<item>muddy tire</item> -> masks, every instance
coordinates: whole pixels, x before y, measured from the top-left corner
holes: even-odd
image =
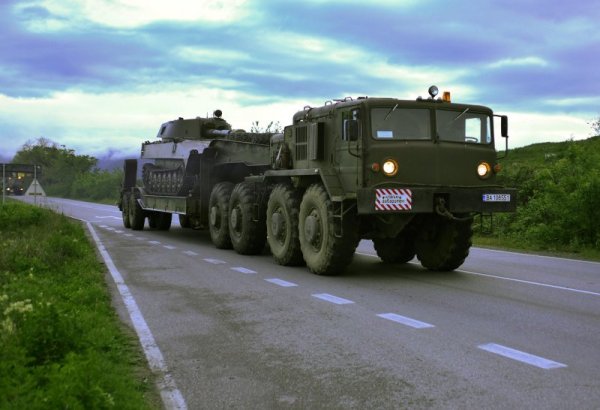
[[[471,240],[472,236],[472,220],[462,221],[451,220],[434,215],[427,220],[422,227],[415,245],[417,257],[421,261],[422,266],[430,270],[441,271],[450,271],[456,269],[461,266],[468,255],[472,244]]]
[[[209,229],[212,242],[218,249],[229,249],[232,247],[229,233],[228,220],[229,222],[229,202],[233,187],[233,184],[229,182],[221,182],[214,186],[209,199]]]
[[[131,193],[129,200],[129,217],[131,229],[136,230],[143,230],[145,221],[145,216],[144,211],[139,204],[136,198],[134,193]]]
[[[373,239],[374,247],[378,256],[379,256],[382,262],[391,264],[394,263],[406,263],[413,259],[416,254],[414,240],[411,236],[405,233],[400,233],[394,238],[377,238]]]
[[[288,266],[296,266],[304,264],[299,240],[298,221],[300,201],[300,197],[298,193],[292,186],[281,184],[276,186],[271,192],[267,205],[266,224],[267,234],[267,238],[271,252],[276,262],[281,265]]]
[[[256,201],[253,183],[243,182],[236,185],[231,194],[229,205],[229,234],[232,246],[238,254],[242,254],[251,255],[260,253],[264,248],[266,240],[266,234],[265,215],[259,215],[256,221],[254,212]]]
[[[130,198],[129,200],[130,194],[128,193],[124,193],[123,192],[121,208],[122,206],[122,214],[123,226],[128,229],[130,229],[131,225],[129,213],[129,204]]]
[[[334,230],[334,223],[333,205],[324,187],[320,184],[313,184],[305,192],[300,205],[299,218],[299,236],[303,257],[308,267],[313,273],[321,275],[335,275],[340,273],[351,263],[358,241],[358,237],[354,212],[347,212],[342,222],[343,233],[341,237],[336,236]]]

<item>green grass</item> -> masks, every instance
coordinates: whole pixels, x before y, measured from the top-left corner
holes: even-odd
[[[139,409],[160,407],[151,374],[148,370],[136,338],[122,325],[111,304],[109,292],[105,280],[105,271],[81,225],[48,210],[10,201],[0,207],[0,409],[70,408],[75,409]]]

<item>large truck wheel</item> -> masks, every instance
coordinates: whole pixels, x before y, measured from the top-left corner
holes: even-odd
[[[407,234],[402,232],[394,238],[377,238],[373,239],[374,247],[377,254],[384,263],[406,263],[413,259],[416,252],[415,250],[414,239]]]
[[[229,249],[232,247],[230,238],[228,225],[229,205],[230,198],[233,188],[233,184],[229,182],[216,183],[212,190],[209,201],[209,229],[211,238],[214,245],[220,249]]]
[[[122,215],[123,225],[125,228],[130,229],[131,227],[130,219],[129,214],[129,203],[130,199],[129,198],[130,194],[128,192],[124,192],[121,201]]]
[[[283,184],[275,186],[270,195],[267,206],[266,224],[267,232],[267,238],[271,252],[276,262],[281,265],[288,266],[296,266],[304,264],[299,240],[298,221],[300,198],[298,193],[293,187]]]
[[[347,212],[342,221],[342,237],[336,237],[334,229],[334,217],[332,203],[324,187],[320,184],[313,184],[305,192],[300,206],[299,217],[299,236],[303,257],[308,267],[313,273],[321,275],[333,275],[341,273],[351,261],[358,242],[358,234],[353,212]]]
[[[231,194],[229,205],[229,233],[232,245],[237,253],[251,255],[260,253],[263,249],[266,241],[266,236],[265,215],[258,215],[258,220],[254,220],[253,212],[255,203],[254,187],[253,183],[243,182],[236,185]]]
[[[129,195],[130,200],[129,201],[129,218],[131,226],[131,229],[136,230],[143,230],[145,221],[145,216],[144,211],[139,204],[136,198],[134,192]]]
[[[450,220],[433,214],[424,224],[415,244],[417,257],[421,261],[422,266],[430,270],[441,271],[450,271],[456,269],[461,266],[468,254],[471,246],[472,228],[472,219],[460,221],[456,220]]]

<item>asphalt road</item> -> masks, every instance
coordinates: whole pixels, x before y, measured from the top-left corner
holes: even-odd
[[[416,261],[405,265],[382,265],[368,241],[362,241],[346,274],[336,277],[319,277],[305,269],[277,266],[269,255],[243,256],[214,248],[207,232],[181,229],[175,220],[171,231],[133,231],[122,228],[120,213],[116,207],[49,198],[37,200],[68,215],[90,222],[128,287],[152,333],[176,385],[189,409],[236,408],[250,409],[289,408],[359,409],[372,408],[514,409],[518,408],[600,409],[600,263],[473,248],[465,264],[455,272],[441,273],[425,271]],[[116,307],[126,321],[127,314],[114,285]]]

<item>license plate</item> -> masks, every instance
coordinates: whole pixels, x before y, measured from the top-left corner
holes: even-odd
[[[510,202],[511,200],[511,195],[509,194],[483,194],[483,202]]]

